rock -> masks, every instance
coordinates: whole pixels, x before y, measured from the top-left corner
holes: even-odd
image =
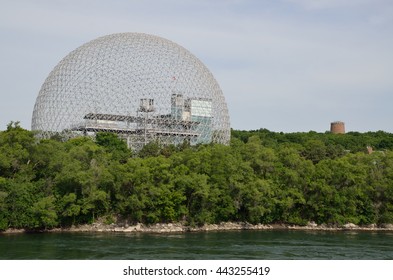
[[[381,227],[385,229],[393,230],[393,224],[382,224]]]
[[[309,227],[313,228],[318,227],[318,223],[317,225],[314,221],[309,222],[307,223],[307,227]]]
[[[344,227],[342,228],[347,229],[355,229],[360,227],[352,223],[348,223],[342,226]]]
[[[8,234],[12,233],[22,233],[27,232],[23,229],[18,229],[10,228],[6,230],[3,232]]]
[[[370,229],[377,229],[377,224],[368,224],[370,225],[366,225],[365,228]]]

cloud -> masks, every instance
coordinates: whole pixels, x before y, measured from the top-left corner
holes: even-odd
[[[274,130],[313,129],[318,130],[318,118],[309,119],[309,113],[322,114],[319,128],[323,130],[329,118],[338,119],[341,114],[340,110],[346,109],[346,117],[355,119],[360,113],[353,109],[361,107],[366,103],[377,104],[378,99],[388,103],[393,85],[390,76],[393,71],[392,2],[383,0],[312,0],[286,0],[276,1],[238,0],[194,1],[190,0],[102,1],[30,1],[7,1],[0,11],[0,35],[5,39],[1,47],[1,59],[0,72],[6,82],[0,85],[1,95],[12,104],[13,120],[17,120],[23,115],[22,123],[28,128],[32,111],[25,112],[32,104],[39,88],[50,71],[66,54],[82,44],[99,36],[120,32],[143,32],[157,35],[171,40],[185,47],[202,60],[216,77],[227,99],[232,121],[236,128],[252,128],[267,127]],[[342,107],[335,106],[334,97],[344,100]],[[25,103],[23,113],[17,110],[18,103]],[[298,125],[306,120],[305,128],[292,125],[291,120]],[[13,95],[18,96],[20,101],[15,101]],[[10,118],[10,113],[0,119]],[[393,132],[393,125],[387,126]]]
[[[340,0],[282,0],[285,2],[291,3],[302,7],[309,10],[316,10],[329,9],[344,8],[363,7],[372,5],[372,6],[376,5],[385,4],[389,2],[386,0],[348,0],[344,1]]]

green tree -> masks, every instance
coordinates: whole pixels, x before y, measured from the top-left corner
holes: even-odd
[[[304,145],[305,149],[303,153],[303,154],[305,158],[310,160],[315,164],[322,160],[326,158],[327,154],[327,149],[325,144],[320,140],[307,140]]]
[[[90,220],[93,224],[98,216],[107,213],[109,206],[109,202],[107,193],[101,190],[95,189],[93,189],[86,195],[81,199],[81,213],[85,215],[88,219],[89,222]]]
[[[142,158],[151,157],[155,157],[160,155],[162,147],[161,146],[157,141],[153,141],[144,145],[142,149],[139,151],[138,156]]]
[[[0,231],[5,230],[8,228],[8,223],[9,225],[8,218],[8,206],[6,202],[6,197],[7,199],[8,194],[6,191],[6,187],[5,187],[7,183],[7,179],[0,177]]]
[[[33,133],[24,129],[20,127],[19,122],[12,122],[7,125],[7,130],[0,133],[0,176],[7,177],[11,177],[18,173],[20,170],[30,163],[30,154],[31,150],[35,143],[34,137]]]
[[[52,196],[48,196],[50,197],[45,197],[41,199],[34,203],[30,211],[32,212],[33,219],[34,223],[32,226],[35,228],[52,228],[58,225],[58,217],[56,211],[55,202],[55,198]]]
[[[9,227],[18,228],[30,228],[34,227],[35,221],[31,211],[31,206],[36,202],[34,185],[32,183],[20,182],[16,182],[10,181],[8,185],[6,190],[7,194],[5,198],[6,211],[7,215],[8,223]]]
[[[66,224],[68,224],[67,220],[68,218],[72,218],[72,225],[74,225],[76,221],[76,217],[80,214],[81,210],[81,206],[79,204],[77,200],[77,197],[75,193],[68,193],[61,198],[59,204],[58,204],[61,215],[66,222]]]
[[[119,138],[117,134],[106,132],[98,132],[96,135],[96,143],[100,146],[104,147],[106,151],[112,154],[112,158],[119,161],[124,162],[131,156],[131,150],[127,148],[127,143],[123,140]]]

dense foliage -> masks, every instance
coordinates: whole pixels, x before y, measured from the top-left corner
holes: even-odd
[[[302,225],[310,221],[337,225],[349,222],[357,224],[393,223],[393,135],[385,132],[353,133],[338,135],[327,133],[277,133],[266,130],[250,131],[232,131],[231,146],[215,145],[190,146],[186,143],[180,146],[160,147],[159,143],[151,143],[137,154],[133,154],[115,134],[99,133],[95,139],[80,137],[63,142],[58,139],[37,140],[32,132],[22,129],[18,123],[10,123],[5,131],[0,132],[0,229],[17,228],[39,229],[93,222],[99,218],[109,223],[118,218],[126,219],[130,222],[152,223],[181,221],[193,225],[226,221],[246,221],[252,223],[274,223],[279,222]],[[365,146],[372,146],[376,152],[368,154]]]

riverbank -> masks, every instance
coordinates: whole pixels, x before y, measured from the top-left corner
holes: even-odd
[[[255,225],[241,222],[225,222],[218,224],[208,224],[198,227],[191,227],[181,223],[159,223],[151,225],[147,225],[139,223],[135,225],[131,225],[125,224],[121,225],[113,224],[108,225],[103,223],[97,223],[74,226],[67,228],[59,228],[37,231],[40,232],[112,232],[135,233],[173,233],[196,232],[223,231],[250,230],[296,230],[319,231],[393,231],[393,224],[383,224],[378,226],[374,224],[365,226],[360,226],[350,223],[341,226],[319,225],[313,222],[309,222],[306,226],[291,225],[285,224],[272,224],[268,225],[260,224]],[[15,233],[21,233],[32,232],[31,230],[17,229],[9,229],[0,233],[0,234]]]

